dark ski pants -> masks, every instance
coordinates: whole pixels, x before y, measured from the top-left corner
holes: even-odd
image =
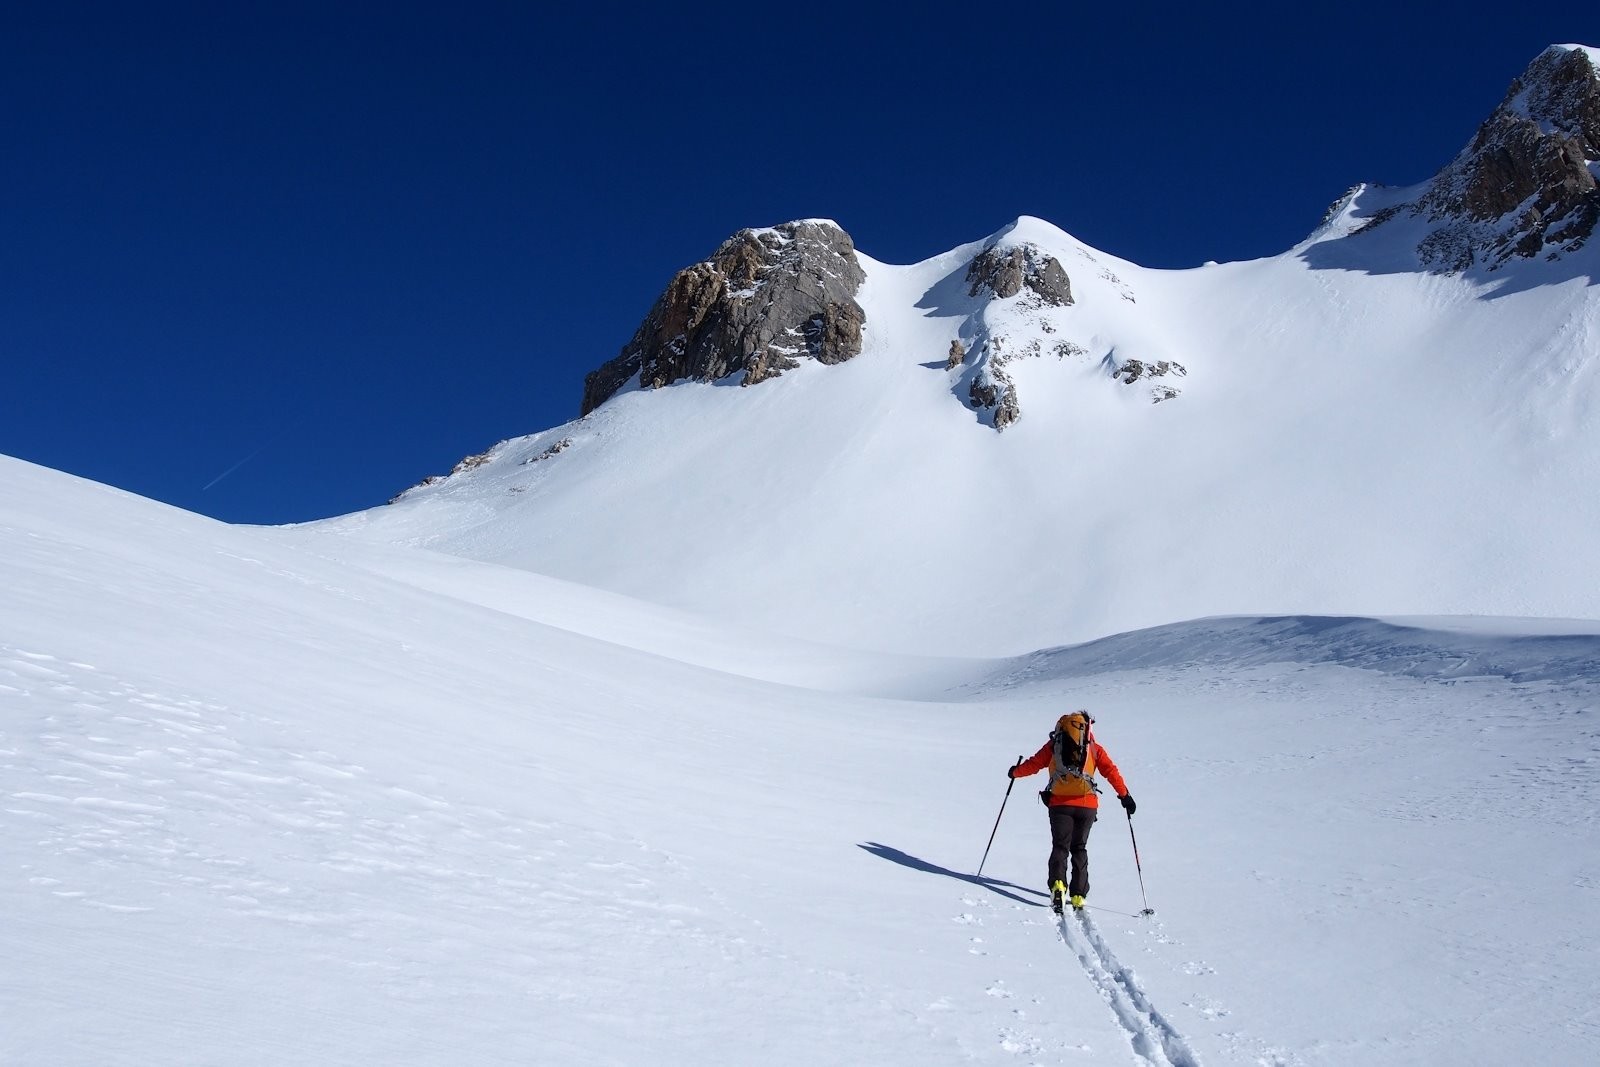
[[[1057,805],[1048,807],[1052,844],[1048,867],[1048,883],[1052,886],[1057,881],[1067,882],[1070,896],[1087,896],[1089,889],[1087,848],[1086,843],[1097,816],[1096,808],[1067,805]],[[1071,869],[1070,879],[1066,876],[1069,856]]]

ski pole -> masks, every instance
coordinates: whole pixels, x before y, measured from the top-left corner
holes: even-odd
[[[1012,788],[1015,783],[1015,777],[1011,777],[994,826],[975,877],[981,877],[981,873],[991,847]],[[1023,762],[1023,757],[1019,756],[1016,762],[1013,766],[1013,770]]]
[[[1155,915],[1154,909],[1149,908],[1142,876],[1142,865],[1140,861],[1135,834],[1132,827],[1131,812],[1127,817],[1133,849],[1141,890],[1141,897],[1144,903],[1144,907],[1140,914],[1144,916]]]

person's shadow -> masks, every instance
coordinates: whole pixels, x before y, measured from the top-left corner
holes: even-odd
[[[914,870],[946,876],[982,887],[1021,904],[1043,907],[1048,899],[1048,893],[1016,885],[1003,880],[956,872],[921,859],[889,846],[874,842],[868,842],[857,846],[873,855],[888,860]],[[1032,900],[1017,893],[1030,894],[1044,899]]]

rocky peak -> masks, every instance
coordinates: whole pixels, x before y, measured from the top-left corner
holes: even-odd
[[[1370,225],[1378,225],[1404,211],[1439,224],[1417,248],[1425,263],[1448,270],[1463,270],[1476,263],[1493,270],[1514,258],[1556,257],[1579,248],[1589,239],[1600,216],[1600,92],[1599,51],[1577,46],[1552,46],[1534,60],[1459,155],[1430,181],[1422,197],[1379,214]]]
[[[1047,306],[1068,306],[1074,303],[1068,276],[1058,261],[1029,242],[1007,248],[989,247],[972,259],[966,275],[970,295],[976,297],[986,289],[998,299],[1010,299],[1026,289]]]
[[[1062,263],[1035,243],[1012,236],[1025,225],[1037,234],[1045,223],[1025,217],[992,239],[966,265],[964,275],[968,295],[979,300],[959,326],[944,365],[958,394],[964,392],[967,405],[997,431],[1003,431],[1024,417],[1016,374],[1025,362],[1098,363],[1106,378],[1139,388],[1154,403],[1176,398],[1181,390],[1172,382],[1188,374],[1183,364],[1167,358],[1128,358],[1105,333],[1105,315],[1112,306],[1137,302],[1133,289],[1093,252],[1057,231],[1050,245],[1072,262],[1080,284],[1077,295]],[[1135,350],[1151,356],[1149,343],[1140,343]]]
[[[833,222],[806,219],[768,228],[741,230],[723,243],[707,260],[679,271],[618,356],[586,376],[582,412],[588,414],[638,375],[641,387],[656,388],[681,380],[715,381],[742,371],[742,385],[752,385],[798,366],[802,357],[833,365],[859,355],[865,314],[854,298],[865,276],[850,236]]]

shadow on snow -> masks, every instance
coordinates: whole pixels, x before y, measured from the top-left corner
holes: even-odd
[[[969,883],[992,891],[1009,899],[1025,905],[1043,907],[1048,899],[1048,894],[1042,891],[1027,888],[1002,880],[953,871],[921,859],[889,846],[874,842],[868,842],[857,846],[870,854],[917,871],[945,876]],[[1018,895],[1020,893],[1028,894],[1042,899],[1037,900]]]

